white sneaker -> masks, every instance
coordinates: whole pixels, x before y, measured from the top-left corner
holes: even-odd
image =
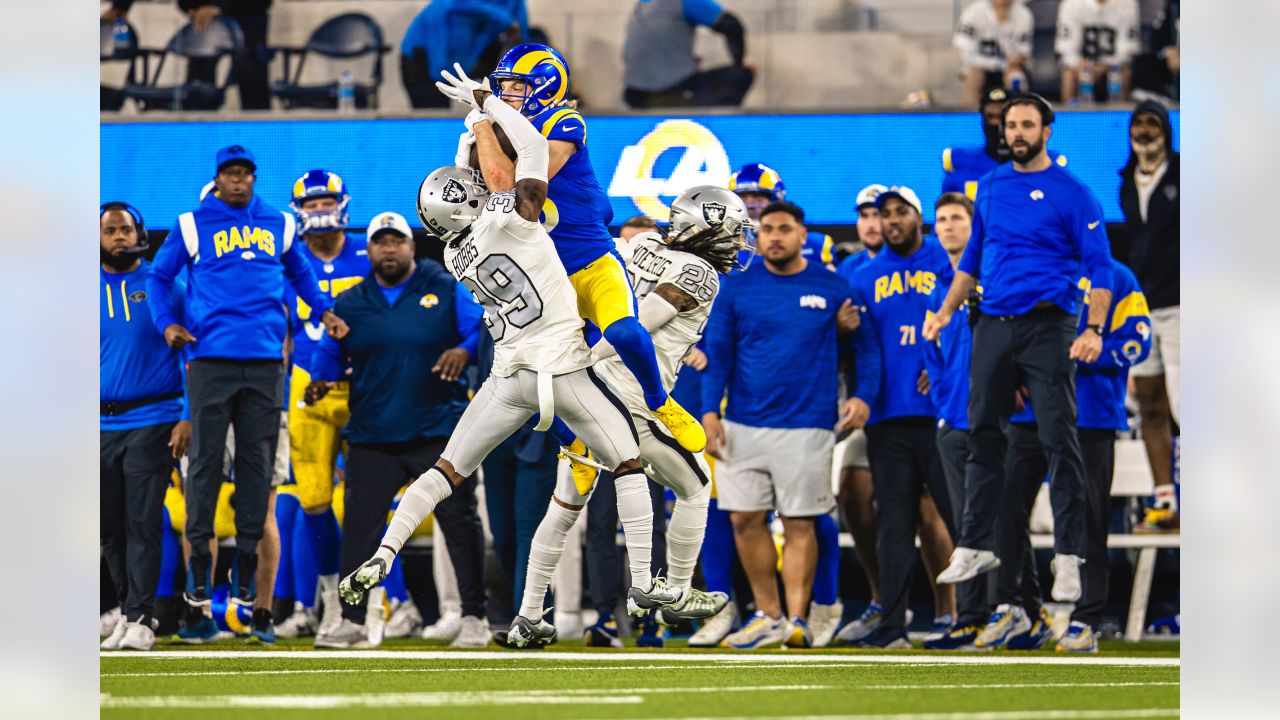
[[[480,618],[472,616],[461,617],[459,632],[449,646],[457,648],[483,648],[488,646],[491,637],[491,633],[487,622]]]
[[[100,630],[99,637],[104,638],[110,636],[114,631],[118,621],[123,616],[120,607],[116,607],[100,615]]]
[[[339,579],[338,574],[318,576],[318,586],[320,619],[317,633],[323,633],[332,631],[342,622],[341,611],[338,589]]]
[[[342,618],[334,629],[318,633],[314,641],[314,647],[319,648],[352,649],[362,649],[375,647],[370,643],[367,630],[364,625],[357,624],[347,618]]]
[[[729,602],[722,610],[702,623],[698,631],[691,636],[688,642],[689,647],[700,648],[717,647],[732,631],[738,619],[737,608],[735,602]]]
[[[989,619],[986,625],[978,635],[974,642],[975,648],[986,649],[1002,646],[1011,638],[1027,632],[1031,629],[1032,622],[1022,607],[1005,603],[999,605]]]
[[[384,635],[389,638],[401,638],[413,636],[420,631],[423,621],[420,613],[412,599],[403,601],[393,601],[391,605],[391,615],[387,622]]]
[[[295,602],[293,613],[276,627],[276,636],[287,638],[307,637],[315,634],[317,629],[317,620],[313,610],[309,610],[300,602]]]
[[[118,650],[127,630],[127,623],[125,618],[122,613],[116,620],[115,624],[111,629],[109,634],[100,644],[100,649],[111,650]]]
[[[991,551],[985,550],[978,550],[962,547],[956,547],[952,554],[949,566],[940,573],[936,579],[937,584],[951,584],[964,582],[984,573],[999,567],[1001,563],[1000,559]]]
[[[808,620],[813,637],[812,647],[826,647],[834,637],[843,614],[844,607],[842,603],[838,601],[830,605],[811,603],[809,611]]]
[[[127,627],[122,639],[119,644],[119,649],[147,651],[153,649],[155,642],[155,634],[150,624],[139,621],[127,623]]]
[[[430,640],[446,642],[451,642],[460,634],[462,627],[462,619],[460,615],[450,613],[442,616],[436,623],[423,629],[421,635],[424,640]]]
[[[1080,599],[1082,592],[1079,567],[1083,561],[1079,556],[1071,555],[1056,554],[1050,564],[1055,578],[1051,593],[1054,600],[1060,602],[1075,602]]]
[[[754,649],[780,645],[790,637],[793,629],[789,621],[785,618],[774,619],[760,611],[756,611],[740,630],[727,636],[721,645],[736,649]]]

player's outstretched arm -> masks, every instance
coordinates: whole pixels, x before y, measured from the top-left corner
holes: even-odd
[[[548,141],[517,111],[491,94],[483,100],[483,108],[493,121],[501,126],[516,151],[517,157],[514,175],[517,198],[517,211],[523,219],[533,222],[538,222],[546,198],[549,157]]]

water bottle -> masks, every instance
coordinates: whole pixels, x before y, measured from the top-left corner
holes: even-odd
[[[346,114],[354,113],[356,108],[354,80],[350,71],[344,70],[340,76],[338,87],[338,96],[337,109],[339,113]]]
[[[1080,73],[1079,86],[1079,90],[1077,100],[1080,104],[1092,104],[1094,101],[1094,92],[1095,87],[1093,74],[1093,70],[1090,64],[1086,62]]]
[[[113,37],[114,55],[117,57],[127,57],[131,50],[131,32],[128,24],[122,19],[116,19],[113,26]]]
[[[1119,65],[1112,65],[1109,69],[1107,77],[1108,102],[1114,103],[1123,101],[1123,80],[1121,71]]]
[[[1021,72],[1014,72],[1010,78],[1010,90],[1012,95],[1018,95],[1024,92],[1025,80],[1025,75]]]

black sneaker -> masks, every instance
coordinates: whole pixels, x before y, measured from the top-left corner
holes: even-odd
[[[187,603],[194,607],[207,607],[211,604],[210,591],[212,564],[212,556],[207,554],[199,555],[192,553],[188,564],[186,584],[183,595]]]
[[[911,649],[911,644],[904,629],[894,629],[881,626],[862,639],[852,644],[852,647],[874,649]]]
[[[256,553],[248,553],[241,551],[237,551],[232,563],[229,573],[229,579],[231,586],[230,602],[242,606],[252,606],[256,598],[255,581],[258,559]]]

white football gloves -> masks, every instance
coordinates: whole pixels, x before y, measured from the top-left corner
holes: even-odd
[[[456,76],[445,70],[440,73],[445,82],[436,82],[437,89],[447,97],[462,104],[470,106],[473,110],[480,111],[482,107],[475,97],[475,91],[480,90],[491,92],[487,78],[482,83],[469,78],[459,63],[454,62],[454,69]]]

